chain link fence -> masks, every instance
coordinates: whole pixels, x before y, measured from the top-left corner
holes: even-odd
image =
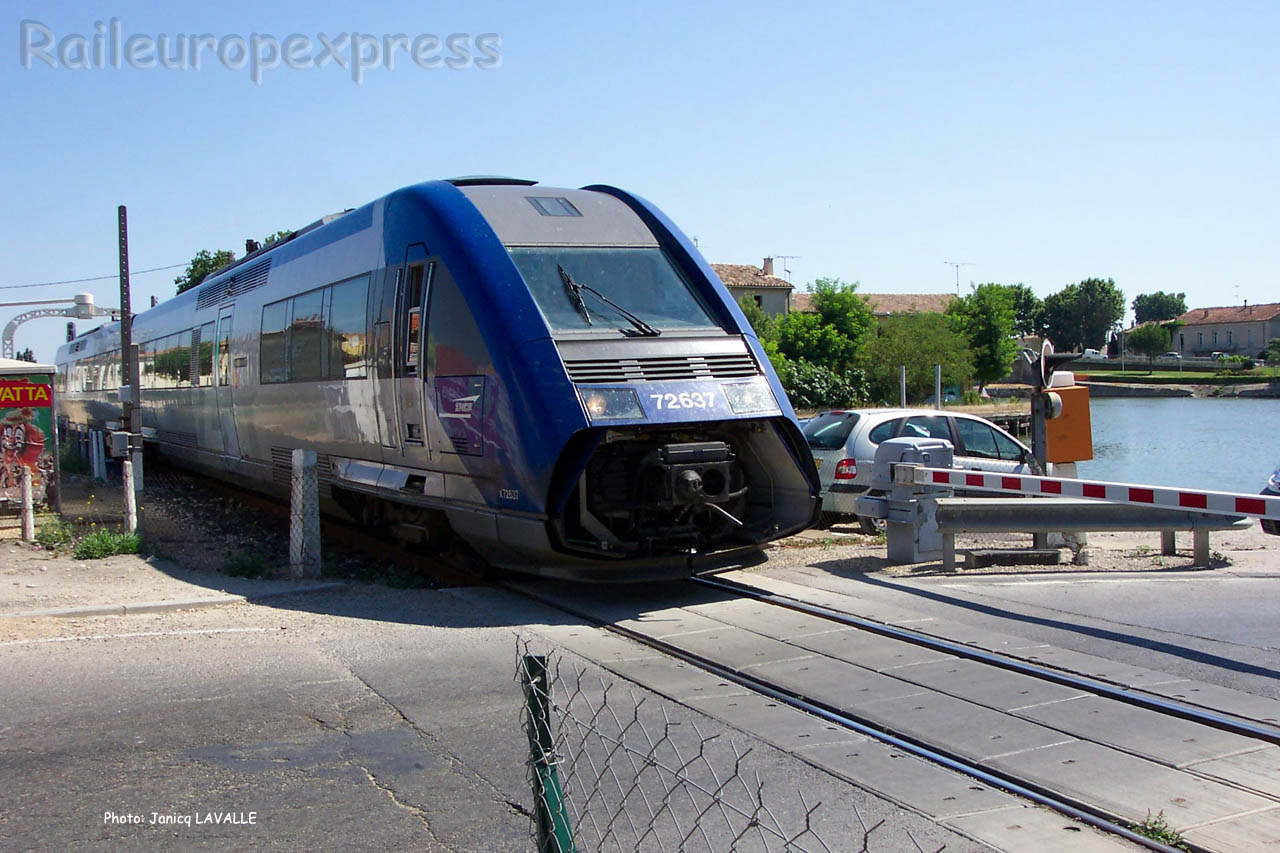
[[[538,850],[547,853],[578,851],[823,851],[915,850],[926,853],[912,837],[889,839],[881,820],[869,824],[854,805],[849,806],[858,825],[851,837],[844,832],[835,848],[821,836],[817,824],[822,802],[809,802],[803,791],[769,785],[758,770],[750,747],[702,729],[694,719],[674,719],[664,702],[621,681],[607,679],[556,657],[532,653],[528,641],[517,641],[517,680],[522,684],[527,702],[522,722],[530,742],[529,779],[535,798],[534,833]]]

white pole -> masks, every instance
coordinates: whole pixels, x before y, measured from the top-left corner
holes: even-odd
[[[943,409],[941,378],[942,369],[940,364],[935,366],[935,408],[939,410]]]
[[[21,472],[21,513],[22,541],[27,542],[33,542],[35,538],[34,512],[32,486],[31,472],[29,467],[22,465]]]
[[[124,503],[125,511],[125,522],[126,532],[135,533],[138,527],[138,522],[133,463],[128,460],[122,462],[123,472]]]
[[[905,408],[907,405],[907,369],[905,365],[900,365],[900,392],[901,406]]]

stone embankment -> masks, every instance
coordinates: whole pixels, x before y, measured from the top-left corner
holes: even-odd
[[[1157,385],[1151,384],[1103,382],[1080,382],[1090,389],[1090,397],[1198,397],[1280,398],[1280,383],[1270,382],[1230,385],[1192,384]]]

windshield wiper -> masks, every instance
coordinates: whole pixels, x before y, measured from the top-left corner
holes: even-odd
[[[659,336],[662,332],[648,324],[633,313],[622,307],[593,287],[577,281],[561,266],[557,265],[560,276],[575,307],[591,325],[592,321],[582,296],[583,291],[591,294],[610,307],[633,325],[635,331],[620,329],[624,334],[637,334],[645,336]]]
[[[589,325],[593,325],[592,319],[582,297],[583,286],[577,282],[558,263],[557,268],[561,279],[575,308],[583,317]]]

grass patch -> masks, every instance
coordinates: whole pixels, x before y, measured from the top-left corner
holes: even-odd
[[[256,550],[244,549],[234,553],[228,557],[224,567],[224,572],[229,575],[247,578],[262,578],[268,573],[268,563],[263,553]]]
[[[1130,828],[1142,835],[1172,848],[1185,851],[1189,849],[1180,833],[1174,829],[1166,822],[1162,810],[1153,817],[1149,811],[1145,820],[1140,823],[1130,825]]]
[[[35,538],[36,543],[47,550],[57,550],[71,544],[74,539],[74,529],[72,525],[56,516],[43,518],[37,527]]]
[[[106,530],[94,530],[76,543],[72,555],[76,560],[99,559],[115,555],[139,553],[141,538],[135,533]]]

